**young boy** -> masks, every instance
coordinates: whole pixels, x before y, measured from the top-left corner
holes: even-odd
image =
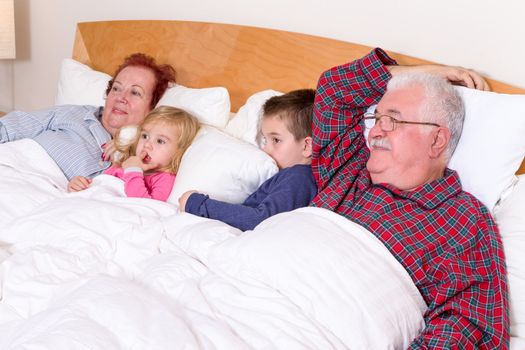
[[[317,187],[311,170],[312,142],[312,113],[315,91],[310,89],[292,91],[280,96],[275,96],[267,100],[263,107],[263,116],[261,122],[262,149],[275,160],[279,168],[279,172],[265,182],[241,204],[232,204],[211,199],[206,195],[192,191],[185,192],[179,199],[179,210],[205,217],[222,221],[243,231],[252,229],[265,219],[278,213],[289,211],[302,207],[307,206],[317,193]]]

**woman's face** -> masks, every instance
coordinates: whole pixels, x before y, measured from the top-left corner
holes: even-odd
[[[141,123],[145,116],[150,110],[150,105],[156,81],[153,72],[147,68],[135,66],[129,66],[125,68],[115,77],[112,88],[107,96],[104,110],[102,118],[102,123],[105,129],[113,136],[115,131],[122,126]]]

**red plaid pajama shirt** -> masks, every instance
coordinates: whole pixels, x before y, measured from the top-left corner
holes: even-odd
[[[319,80],[314,110],[314,151],[312,165],[319,191],[312,204],[332,210],[363,226],[378,237],[408,272],[427,304],[428,309],[424,316],[426,327],[412,343],[409,349],[507,349],[509,345],[509,324],[505,261],[498,230],[488,210],[472,195],[463,191],[457,173],[448,169],[443,178],[423,185],[412,191],[403,191],[387,184],[373,184],[365,167],[369,154],[363,134],[362,114],[369,106],[377,103],[385,92],[386,85],[391,76],[385,66],[395,64],[382,49],[376,49],[363,58],[326,71]]]

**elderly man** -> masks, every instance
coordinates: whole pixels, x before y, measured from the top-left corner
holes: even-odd
[[[361,59],[329,70],[320,77],[314,108],[314,145],[312,166],[319,190],[312,205],[330,209],[363,226],[380,239],[407,271],[428,305],[425,315],[426,328],[411,344],[410,349],[507,349],[509,343],[506,275],[503,251],[497,228],[487,209],[473,196],[463,191],[457,173],[445,167],[460,137],[465,110],[460,97],[447,80],[486,90],[486,82],[476,73],[460,68],[436,66],[400,67],[379,48]],[[367,148],[364,134],[366,118],[374,125],[369,132]],[[377,103],[376,113],[364,113],[368,107]]]

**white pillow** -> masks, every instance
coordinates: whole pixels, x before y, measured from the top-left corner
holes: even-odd
[[[164,95],[159,101],[157,106],[166,105],[177,107],[185,110],[198,118],[201,123],[207,124],[222,129],[226,128],[230,115],[230,100],[228,90],[223,87],[214,87],[197,89],[184,87],[184,86],[175,84],[173,87],[168,88]]]
[[[525,175],[518,175],[517,181],[509,195],[494,209],[494,215],[499,228],[503,244],[507,269],[508,282],[510,305],[510,334],[514,336],[525,338],[525,233]]]
[[[187,88],[180,85],[176,85],[168,89],[157,105],[169,105],[183,109],[193,114],[202,123],[224,128],[228,122],[230,109],[230,101],[227,89],[223,87],[214,87],[199,89]],[[105,103],[105,91],[111,76],[102,72],[96,71],[85,65],[72,59],[64,59],[61,67],[57,95],[55,101],[56,105],[72,104],[79,105],[86,105],[103,106]]]
[[[282,95],[282,93],[274,90],[265,90],[256,93],[249,97],[246,102],[226,125],[225,132],[233,136],[257,146],[257,137],[259,125],[259,121],[262,115],[262,107],[268,99],[274,96]]]
[[[272,158],[257,147],[230,136],[213,127],[203,126],[190,147],[186,151],[182,159],[172,192],[167,202],[178,205],[178,199],[186,191],[193,190],[210,195],[211,198],[237,204],[241,203],[265,181],[276,173],[278,169]]]
[[[112,76],[102,72],[96,71],[85,65],[72,59],[64,59],[61,66],[57,94],[55,101],[55,105],[64,105],[68,104],[79,105],[83,105],[104,106],[105,102],[105,93],[108,82]]]
[[[462,135],[455,151],[447,167],[457,170],[464,190],[476,196],[491,212],[504,190],[510,185],[525,155],[525,95],[512,95],[481,91],[456,86],[464,101],[466,113]],[[372,112],[376,109],[374,104],[368,111]]]
[[[462,135],[457,147],[449,163],[450,168],[456,170],[459,174],[464,190],[473,194],[492,211],[504,189],[510,185],[525,155],[525,95],[512,95],[481,91],[462,87],[456,87],[464,99],[466,114]]]

